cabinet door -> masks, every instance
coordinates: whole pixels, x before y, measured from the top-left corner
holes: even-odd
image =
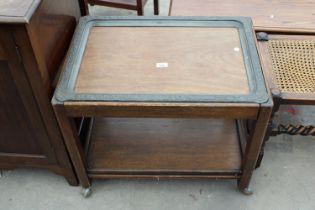
[[[0,167],[11,167],[28,165],[31,166],[41,166],[55,162],[52,148],[39,111],[28,80],[24,70],[23,64],[12,36],[11,35],[9,26],[0,26],[0,111]]]

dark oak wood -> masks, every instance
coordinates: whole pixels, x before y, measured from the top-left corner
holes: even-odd
[[[91,137],[88,152],[88,173],[142,173],[155,173],[159,174],[168,173],[213,173],[216,171],[230,173],[240,172],[241,164],[241,157],[239,141],[234,120],[185,119],[168,119],[136,118],[132,119],[128,118],[97,118],[94,123],[91,133]]]
[[[0,152],[9,153],[37,154],[46,156],[48,161],[53,163],[56,161],[50,149],[50,145],[40,140],[49,138],[48,137],[42,122],[31,88],[29,84],[20,58],[15,49],[15,43],[10,31],[13,27],[8,26],[3,28],[6,30],[1,30],[1,40],[4,52],[7,54],[7,60],[2,61],[1,70],[1,74],[3,82],[3,86],[1,89],[1,101],[2,99],[1,107],[4,112],[2,112],[1,129],[4,129],[5,138],[1,139],[2,151]],[[12,109],[13,107],[14,111],[11,116]],[[24,132],[17,135],[19,131]],[[22,144],[18,143],[23,139]],[[23,140],[29,140],[24,143]],[[21,130],[18,129],[21,125]],[[26,138],[23,138],[24,134]]]
[[[86,9],[86,14],[89,14],[88,9],[88,4],[92,5],[98,5],[110,7],[125,9],[132,10],[136,10],[138,15],[141,16],[145,15],[144,14],[144,5],[146,4],[147,0],[79,0],[85,2],[80,4],[85,5]],[[159,15],[159,0],[154,0],[153,7],[154,5],[154,15]]]
[[[247,142],[249,142],[250,138],[250,128],[248,126],[248,120],[240,119],[238,119],[237,122],[237,129],[239,137],[241,150],[242,154],[242,158],[244,155],[246,150]],[[256,116],[257,118],[257,115]]]
[[[197,170],[162,170],[157,167],[159,170],[146,170],[142,168],[136,171],[133,164],[139,164],[138,167],[142,164],[150,167],[154,161],[154,154],[152,159],[148,158],[151,164],[146,164],[146,161],[141,162],[141,158],[150,155],[150,147],[142,146],[148,144],[145,137],[146,131],[149,135],[149,140],[152,140],[151,130],[153,134],[160,133],[155,137],[166,142],[162,131],[159,132],[159,125],[150,130],[150,123],[142,123],[138,132],[136,123],[131,125],[132,119],[114,119],[120,122],[129,124],[129,127],[121,125],[117,126],[107,122],[106,118],[99,121],[105,121],[104,126],[96,126],[97,131],[91,132],[90,147],[87,151],[88,158],[86,172],[81,172],[86,162],[79,159],[85,156],[79,151],[83,150],[82,146],[75,137],[76,132],[70,129],[70,126],[61,125],[69,150],[73,152],[73,159],[78,159],[78,171],[84,177],[86,173],[91,178],[128,178],[147,178],[151,177],[172,178],[193,178],[196,174],[196,178],[220,178],[222,174],[223,178],[240,178],[240,189],[245,192],[249,186],[250,180],[257,161],[272,108],[272,103],[263,108],[255,107],[260,113],[253,129],[251,137],[246,137],[247,141],[245,144],[245,152],[241,152],[241,145],[237,137],[238,157],[242,157],[242,176],[237,176],[237,170],[225,170],[221,171],[211,170],[207,171]],[[71,105],[69,105],[65,110],[62,105],[54,105],[61,108],[56,109],[56,114],[62,116],[65,124],[69,124],[69,119],[64,118],[65,115],[71,116]],[[104,106],[98,109],[94,109],[94,116],[104,116]],[[143,114],[129,112],[128,117],[143,117]],[[122,153],[135,154],[128,159],[124,159]],[[128,142],[129,138],[120,136],[129,136],[136,133],[135,139]],[[239,138],[245,138],[244,130],[239,129]],[[130,170],[120,170],[122,162]],[[154,117],[159,117],[163,116],[163,112],[158,112]],[[182,139],[174,137],[174,141],[180,143]],[[83,184],[84,188],[90,186],[86,180]],[[209,125],[210,130],[205,132],[210,136],[207,132],[219,131],[216,129],[211,129]],[[161,150],[166,147],[157,147],[157,143],[153,144],[155,149],[161,148]],[[186,149],[185,144],[177,146],[175,150],[182,147]],[[235,135],[237,136],[236,127],[236,123],[233,123]],[[180,128],[181,132],[189,132],[189,128],[186,130]],[[229,134],[233,129],[227,129],[225,134]],[[187,161],[186,166],[196,163]],[[195,149],[195,139],[191,146]],[[176,126],[173,132],[179,133]],[[228,137],[220,140],[229,141]],[[155,158],[163,160],[164,156]],[[198,128],[206,129],[199,124]],[[204,163],[211,164],[212,160]],[[185,117],[189,115],[176,116],[179,117]],[[224,121],[217,119],[217,123]],[[176,164],[168,166],[174,168]],[[92,108],[89,114],[93,115]],[[205,144],[203,149],[210,145]],[[144,152],[142,156],[139,149]],[[140,144],[140,147],[133,146]],[[165,129],[161,125],[160,129]],[[74,106],[75,102],[70,103]],[[62,112],[57,110],[64,109]],[[171,132],[172,136],[176,134]],[[87,113],[81,112],[82,115]],[[225,117],[224,113],[221,117]],[[203,121],[199,119],[197,122]],[[79,104],[76,108],[79,109]],[[124,117],[123,114],[119,117]],[[166,126],[166,129],[171,129]]]
[[[43,154],[44,152],[40,147],[34,136],[39,135],[36,132],[36,128],[32,128],[31,120],[29,119],[30,115],[25,108],[23,103],[23,99],[20,95],[10,72],[10,68],[7,62],[3,61],[0,61],[0,104],[0,108],[1,110],[0,115],[1,133],[0,144],[1,152],[6,153],[12,153],[35,154]],[[31,92],[29,88],[27,92],[24,86],[24,93]],[[17,131],[12,133],[12,130]],[[22,138],[25,141],[21,141]]]
[[[154,0],[153,5],[154,3],[154,13],[155,15],[159,15],[159,10],[160,12],[159,5],[159,0]]]
[[[264,0],[241,0],[237,1],[233,0],[197,0],[199,1],[191,0],[172,0],[170,11],[170,15],[175,16],[245,16],[253,18],[253,23],[255,30],[264,31],[281,31],[285,32],[292,31],[315,32],[315,18],[314,14],[315,2],[311,0],[272,0],[268,1]]]
[[[83,150],[83,147],[81,146],[77,130],[75,125],[73,119],[69,119],[65,114],[64,108],[61,106],[54,106],[54,108],[58,122],[62,131],[63,136],[65,140],[65,143],[67,147],[79,180],[81,184],[84,188],[86,188],[90,187],[90,182],[85,172],[86,164],[87,164],[85,158]]]
[[[48,163],[47,162],[47,157],[44,155],[24,154],[18,153],[20,154],[14,153],[0,153],[0,156],[1,168],[8,169],[13,169],[17,167],[26,167],[24,166],[43,168],[52,168],[53,165],[51,165]]]
[[[69,116],[75,117],[82,116],[82,115],[91,117],[95,116],[116,117],[130,117],[134,116],[143,117],[154,117],[177,118],[185,117],[190,118],[225,118],[234,119],[239,118],[256,119],[258,113],[259,105],[255,104],[240,104],[226,103],[222,104],[216,103],[129,103],[107,102],[65,102],[64,106]]]
[[[137,27],[133,28],[117,27],[94,27],[91,30],[82,61],[80,71],[76,84],[76,92],[83,93],[130,94],[211,94],[221,95],[236,94],[249,94],[249,84],[247,78],[244,61],[240,40],[237,28],[191,28],[187,27],[177,28],[171,28],[159,27],[149,28]],[[167,63],[169,67],[163,68],[156,67],[161,63]],[[136,61],[141,57],[141,62]],[[128,49],[138,49],[134,51]],[[230,83],[225,82],[234,80]]]
[[[55,0],[53,6],[51,2],[46,0],[41,2],[37,12],[34,14],[30,23],[25,25],[27,30],[32,47],[34,55],[36,59],[39,71],[45,86],[48,90],[50,96],[52,93],[52,85],[60,65],[68,49],[76,24],[76,22],[80,16],[79,4],[77,0]]]
[[[80,8],[81,14],[82,16],[86,16],[89,15],[89,12],[87,0],[78,0]]]
[[[93,179],[148,179],[155,180],[174,179],[188,179],[192,180],[209,179],[216,179],[214,180],[223,179],[239,179],[241,175],[237,173],[229,175],[222,175],[218,174],[218,175],[213,174],[209,175],[205,174],[205,175],[196,174],[188,175],[183,174],[177,175],[149,174],[145,175],[141,174],[137,174],[133,175],[133,174],[124,175],[120,175],[114,174],[115,175],[109,174],[89,174],[89,177]]]
[[[79,5],[76,0],[61,0],[51,1],[47,0],[37,1],[22,1],[16,0],[5,3],[7,8],[12,8],[11,16],[6,13],[6,19],[0,18],[0,78],[1,82],[0,93],[1,108],[0,121],[0,131],[4,134],[0,140],[0,169],[6,168],[13,169],[19,167],[28,167],[45,168],[64,176],[71,185],[78,185],[78,181],[75,174],[60,132],[59,127],[50,102],[51,98],[51,93],[54,88],[53,83],[59,67],[62,61],[73,34],[76,22],[80,15]],[[13,11],[21,13],[20,19],[15,18],[16,14]],[[27,14],[22,15],[23,9],[27,9]],[[22,7],[15,7],[20,2]],[[11,11],[10,9],[5,12]]]
[[[257,161],[272,107],[272,103],[264,83],[264,79],[258,64],[254,70],[244,64],[244,57],[249,56],[259,64],[259,59],[257,54],[240,55],[241,47],[251,47],[257,53],[251,27],[246,30],[250,35],[240,44],[241,37],[229,27],[222,33],[223,28],[218,29],[216,25],[190,26],[186,19],[167,20],[167,26],[161,27],[165,20],[140,19],[141,24],[148,26],[150,20],[160,24],[147,27],[126,27],[129,20],[123,19],[110,19],[112,25],[124,24],[124,28],[118,27],[106,26],[107,18],[96,18],[86,17],[82,20],[67,58],[63,75],[59,83],[52,102],[68,149],[79,177],[84,187],[90,187],[89,178],[211,178],[236,179],[240,181],[240,189],[246,193]],[[197,99],[186,102],[175,100],[144,101],[136,97],[133,101],[124,98],[125,94],[144,94],[139,96],[144,97],[155,92],[160,95],[185,94],[197,95],[201,93],[215,98],[206,102]],[[78,137],[78,132],[73,124],[73,119],[78,117],[88,117],[93,118],[85,149]],[[157,73],[155,67],[151,68],[149,64],[156,63],[155,59],[170,60],[169,72],[162,72],[162,76]],[[241,127],[237,120],[244,122],[251,118],[253,126]],[[96,21],[98,25],[89,31],[84,23]],[[222,98],[220,102],[215,99],[228,95],[239,96],[232,99]],[[115,94],[115,99],[106,98],[108,93]],[[127,32],[133,32],[127,39],[123,35]],[[249,98],[253,95],[259,97],[261,101]],[[250,38],[253,42],[251,46],[245,44]],[[177,86],[182,80],[187,87]],[[225,78],[215,75],[221,71]],[[204,54],[212,54],[212,59],[204,56]],[[188,34],[192,40],[188,40],[183,34]],[[208,51],[204,48],[211,48],[214,52]],[[137,49],[130,53],[128,49]],[[149,78],[142,78],[146,73]],[[104,47],[112,53],[105,52]],[[198,24],[197,17],[193,22]],[[252,90],[260,88],[260,92]],[[131,22],[133,26],[139,23]],[[256,77],[250,77],[251,72]],[[163,46],[160,50],[157,45]],[[178,45],[172,42],[182,43]]]

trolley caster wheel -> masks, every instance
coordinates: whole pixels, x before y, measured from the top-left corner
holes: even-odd
[[[240,190],[243,194],[248,196],[253,194],[253,190],[252,190],[249,188],[243,188],[245,189],[240,189]]]
[[[87,198],[91,196],[92,192],[92,191],[90,187],[88,188],[82,188],[82,194],[84,198]]]

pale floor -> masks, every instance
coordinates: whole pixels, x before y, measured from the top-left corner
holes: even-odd
[[[71,209],[75,210],[86,209],[133,210],[162,210],[166,209],[175,210],[195,209],[236,210],[315,210],[315,137],[292,137],[283,135],[272,139],[267,143],[265,157],[261,167],[255,171],[251,186],[255,193],[251,196],[245,196],[237,190],[236,181],[224,181],[172,180],[168,181],[148,180],[101,180],[93,182],[93,195],[87,199],[83,198],[80,193],[80,187],[70,187],[64,178],[44,170],[28,169],[19,169],[11,171],[3,171],[0,180],[0,209],[6,210],[13,209],[42,210]],[[280,117],[281,121],[308,124],[315,123],[315,107],[284,107]],[[92,13],[98,15],[134,15],[137,13],[124,10],[106,9],[99,7],[92,7]],[[168,8],[168,0],[161,0],[161,14],[166,16]],[[151,0],[146,7],[146,14],[150,16],[153,12]],[[296,111],[296,116],[289,114]]]

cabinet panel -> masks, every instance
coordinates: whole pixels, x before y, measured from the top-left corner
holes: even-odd
[[[0,140],[0,152],[5,153],[12,153],[35,154],[41,154],[42,152],[35,140],[33,130],[30,125],[30,121],[28,117],[22,101],[11,74],[10,69],[6,61],[0,60],[0,123],[0,131],[1,135]]]
[[[27,155],[37,156],[46,161],[47,164],[56,162],[48,134],[43,124],[43,120],[38,109],[38,105],[35,100],[29,80],[28,76],[26,74],[19,49],[13,36],[12,37],[14,27],[2,25],[0,25],[0,56],[0,107],[1,111],[0,118],[0,157],[6,157],[10,158],[25,157],[24,159],[28,157]],[[0,165],[6,164],[7,162],[2,162],[0,159]]]
[[[43,83],[51,93],[51,85],[55,78],[58,68],[62,61],[66,53],[76,26],[76,22],[80,16],[78,0],[43,0],[39,6],[36,13],[33,16],[30,22],[26,26],[30,41],[36,58]]]

